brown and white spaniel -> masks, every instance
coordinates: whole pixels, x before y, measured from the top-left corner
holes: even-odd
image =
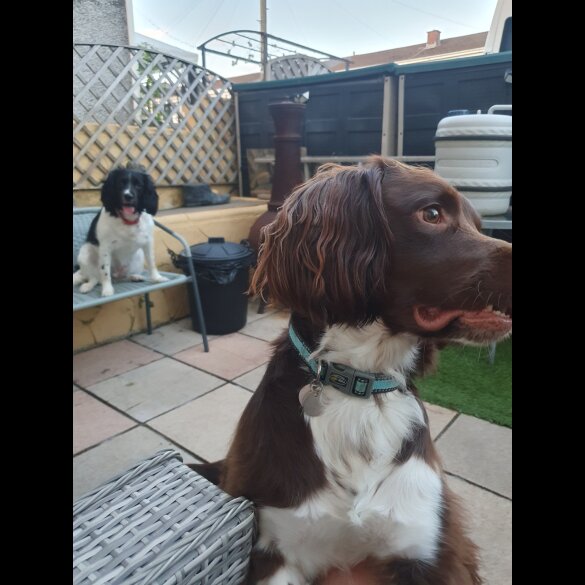
[[[476,547],[466,536],[458,504],[448,487],[428,427],[428,417],[412,382],[413,376],[431,364],[436,343],[484,344],[502,339],[511,333],[511,244],[480,234],[480,219],[468,202],[453,188],[429,169],[413,167],[375,156],[363,167],[322,166],[317,175],[294,191],[267,230],[251,289],[290,309],[292,333],[285,332],[277,342],[264,377],[241,417],[227,457],[218,467],[220,487],[234,496],[244,496],[257,503],[260,533],[253,552],[249,582],[265,585],[299,585],[324,583],[347,570],[348,583],[396,585],[468,585],[480,583]],[[326,382],[316,385],[317,411],[308,416],[299,403],[299,392],[317,378],[292,338],[299,338],[315,361],[339,371],[370,373],[373,379],[392,379],[392,389],[378,393],[348,393]]]

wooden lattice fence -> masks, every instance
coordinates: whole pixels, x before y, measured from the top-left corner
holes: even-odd
[[[100,186],[111,168],[132,163],[144,166],[158,186],[177,186],[194,182],[217,184],[238,183],[235,115],[230,82],[205,69],[171,56],[141,48],[91,44],[75,44],[73,50],[74,65],[73,84],[73,189],[92,189]]]

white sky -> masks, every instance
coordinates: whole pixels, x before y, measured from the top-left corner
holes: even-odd
[[[426,42],[426,32],[436,28],[441,31],[441,39],[488,31],[498,0],[267,0],[267,33],[342,57]],[[135,31],[198,54],[196,47],[215,35],[235,29],[259,29],[259,0],[132,0]],[[258,66],[242,63],[233,66],[230,58],[207,54],[207,67],[226,77],[257,71]]]

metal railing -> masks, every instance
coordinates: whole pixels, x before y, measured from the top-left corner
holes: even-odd
[[[91,189],[100,186],[111,169],[129,162],[143,166],[158,186],[177,186],[192,182],[219,184],[238,183],[235,111],[230,82],[207,70],[172,56],[143,48],[94,44],[76,44],[73,48],[73,144],[74,150],[73,189]]]

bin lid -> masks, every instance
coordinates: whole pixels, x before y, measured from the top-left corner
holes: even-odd
[[[224,237],[210,237],[207,242],[194,245],[190,247],[193,261],[200,264],[220,264],[226,262],[232,262],[235,260],[242,260],[252,256],[254,252],[250,248],[238,243],[230,242],[226,242]]]
[[[455,138],[460,139],[473,140],[482,137],[481,139],[496,139],[501,138],[511,140],[512,134],[512,117],[508,115],[496,114],[470,114],[466,115],[448,116],[439,121],[435,136],[435,140],[444,139],[451,140]]]

